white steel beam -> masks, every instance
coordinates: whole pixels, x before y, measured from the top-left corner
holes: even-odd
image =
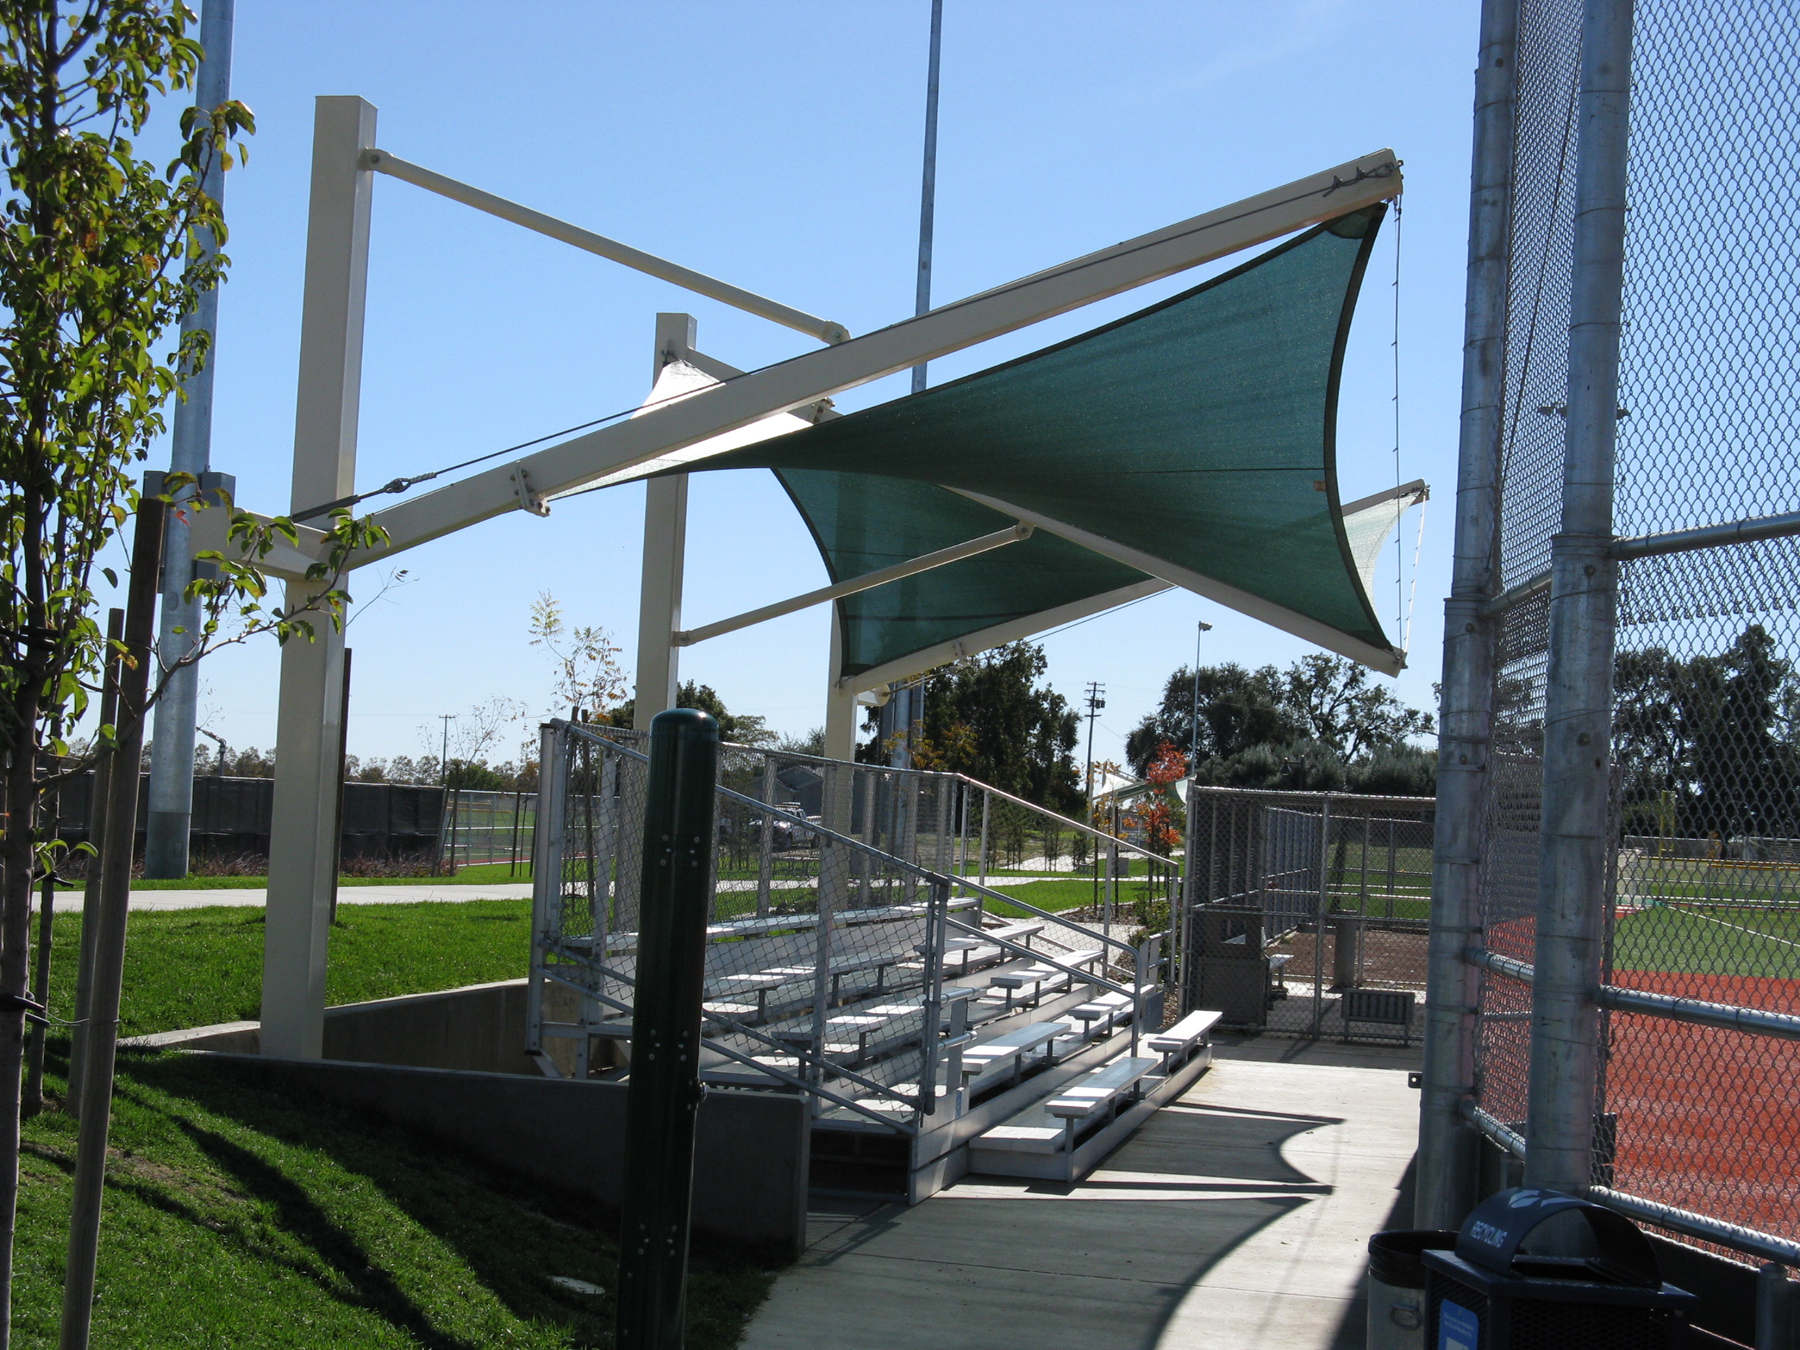
[[[695,629],[676,633],[674,639],[675,646],[690,646],[703,641],[842,597],[863,592],[897,580],[916,575],[1023,540],[1034,532],[1035,526],[1021,523],[1007,528],[751,611]]]
[[[838,322],[822,319],[474,187],[409,162],[383,150],[370,148],[363,155],[364,166],[522,227],[804,333],[830,345],[848,340],[849,332]]]
[[[679,676],[677,632],[680,622],[685,560],[685,541],[689,481],[686,473],[647,479],[646,490],[633,724],[635,729],[647,731],[653,717],[676,706]],[[656,318],[652,388],[666,365],[686,359],[696,339],[696,318],[684,313],[659,313]]]
[[[1173,588],[1170,583],[1156,578],[1148,578],[1129,586],[1016,619],[929,647],[855,675],[834,679],[834,690],[855,693],[869,690],[927,671],[933,667],[1041,633]]]
[[[1402,188],[1401,167],[1391,151],[1382,150],[1324,171],[837,345],[752,372],[657,409],[536,452],[520,461],[539,495],[554,498],[624,469],[781,412],[787,412],[899,371],[1398,195]],[[387,548],[356,560],[365,563],[518,508],[511,465],[501,465],[374,514],[392,540]]]
[[[836,678],[841,662],[842,643],[841,620],[834,605],[832,612],[826,707],[825,740],[822,754],[830,760],[851,761],[855,756],[855,739],[858,716],[857,689],[848,687]],[[825,823],[832,828],[843,829],[847,817],[835,812],[836,802],[834,798],[825,803],[824,811],[829,817]]]
[[[282,649],[261,1011],[260,1050],[269,1056],[317,1058],[321,1055],[329,918],[335,882],[343,693],[344,634],[322,619],[315,619],[313,641],[293,637]],[[294,510],[353,493],[364,322],[372,180],[360,164],[361,151],[374,142],[377,109],[358,97],[322,97],[316,101],[291,499]],[[308,599],[320,583],[288,582],[288,603]],[[210,509],[200,519],[220,519],[227,513]]]
[[[1088,549],[1210,599],[1388,675],[1396,675],[1404,668],[1405,656],[1399,650],[1362,643],[1317,620],[1230,585],[1116,541],[984,494],[950,489],[971,500],[1026,521]]]

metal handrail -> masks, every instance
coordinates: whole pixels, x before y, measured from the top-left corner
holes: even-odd
[[[1171,863],[1171,859],[1154,851],[1069,818],[961,773],[956,773],[949,776],[1014,804],[1024,807],[1071,827],[1081,833],[1155,861]]]

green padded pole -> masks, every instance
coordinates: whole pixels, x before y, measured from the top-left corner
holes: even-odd
[[[695,1129],[702,1092],[698,1072],[719,730],[713,717],[693,709],[664,711],[653,718],[644,824],[642,885],[627,1117],[616,1331],[617,1350],[679,1350],[683,1336]]]

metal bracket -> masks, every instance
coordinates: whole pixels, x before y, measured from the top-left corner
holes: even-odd
[[[530,486],[527,471],[523,461],[511,466],[510,475],[521,509],[542,517],[547,517],[550,513],[550,503],[535,492]]]

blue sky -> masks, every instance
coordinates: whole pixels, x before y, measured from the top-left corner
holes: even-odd
[[[238,0],[234,90],[258,115],[249,163],[227,187],[233,269],[221,302],[213,466],[237,474],[242,505],[285,510],[291,450],[312,98],[357,93],[377,104],[383,149],[865,332],[911,313],[929,0],[810,3],[434,3]],[[1453,496],[1476,3],[1310,0],[1112,4],[946,0],[934,299],[947,301],[1387,145],[1407,162],[1399,328],[1402,474],[1432,483],[1403,698],[1426,706],[1437,675]],[[745,368],[814,348],[804,337],[380,177],[376,184],[358,485],[437,467],[636,404],[647,390],[655,311],[694,312],[702,350]],[[643,488],[629,485],[559,504],[547,521],[516,513],[406,554],[411,581],[360,612],[349,633],[356,655],[349,749],[366,757],[435,749],[439,716],[502,694],[547,711],[550,670],[524,638],[532,598],[549,590],[575,622],[602,625],[633,650]],[[1211,621],[1203,659],[1288,664],[1308,646],[1180,591],[1092,620],[1047,639],[1051,682],[1074,701],[1089,679],[1108,686],[1095,752],[1109,757],[1194,647],[1195,619]],[[692,491],[685,619],[691,626],[825,583],[817,552],[769,474],[697,474]],[[688,649],[682,671],[786,732],[822,722],[829,617],[822,607]],[[1392,230],[1371,264],[1344,378],[1338,454],[1347,499],[1395,482]],[[278,658],[272,642],[220,654],[203,670],[203,723],[236,746],[273,744]],[[1193,284],[1204,272],[1178,277],[936,363],[945,379],[1045,345]],[[905,392],[899,376],[839,398],[850,410]],[[1384,615],[1397,607],[1391,559],[1376,597]],[[1416,518],[1407,518],[1404,553],[1409,587]]]

